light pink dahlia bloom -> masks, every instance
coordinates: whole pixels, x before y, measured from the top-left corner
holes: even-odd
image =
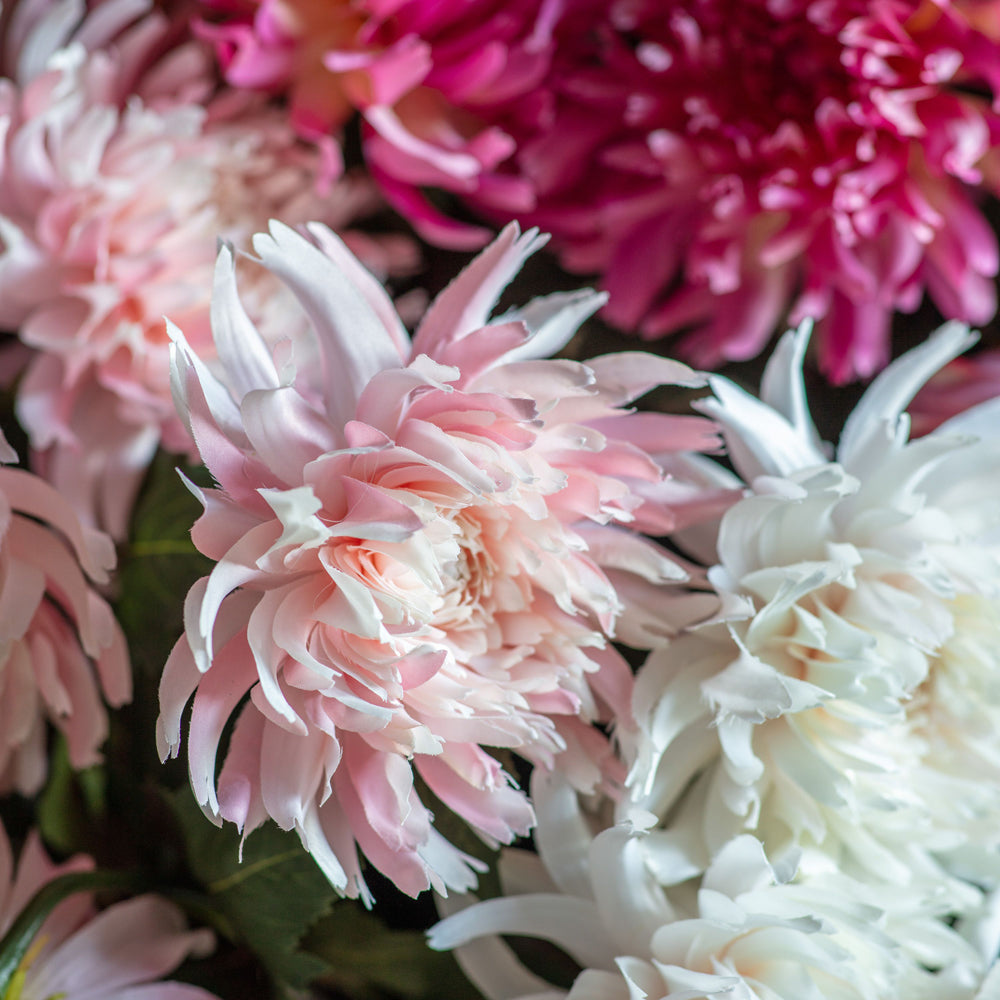
[[[926,290],[944,315],[981,323],[995,314],[996,240],[974,201],[973,189],[997,190],[998,113],[991,101],[1000,80],[1000,6],[993,0],[775,0],[668,2],[664,0],[572,0],[556,28],[554,62],[544,88],[552,102],[546,127],[534,135],[516,132],[518,172],[532,181],[540,208],[529,219],[553,233],[567,268],[604,274],[610,320],[650,337],[685,331],[680,348],[701,367],[757,355],[781,323],[819,319],[815,344],[823,371],[837,383],[876,372],[889,358],[889,323],[894,310],[912,311]]]
[[[101,696],[116,708],[131,699],[131,672],[124,638],[107,603],[98,594],[91,582],[105,582],[116,557],[109,537],[81,526],[70,504],[48,483],[27,471],[0,467],[0,791],[15,790],[29,796],[40,789],[47,773],[47,719],[65,735],[71,763],[79,769],[100,762],[99,748],[107,736],[108,720]],[[3,458],[12,458],[7,445]]]
[[[187,958],[201,956],[211,950],[215,939],[209,930],[188,930],[183,915],[175,905],[149,894],[120,902],[98,913],[90,893],[74,894],[55,907],[42,925],[9,984],[4,1000],[216,1000],[211,993],[185,983],[157,981]],[[0,935],[4,934],[34,895],[58,876],[92,869],[91,859],[79,855],[61,865],[52,864],[35,832],[29,835],[15,865],[9,840],[0,826]]]
[[[411,0],[206,0],[215,22],[204,31],[215,42],[228,83],[238,87],[288,95],[291,118],[301,135],[330,145],[330,137],[358,111],[363,119],[366,157],[373,173],[392,202],[429,241],[461,249],[481,246],[487,231],[455,222],[434,208],[420,192],[420,187],[437,187],[457,192],[487,210],[511,219],[534,206],[530,182],[500,168],[517,149],[511,131],[532,129],[542,109],[537,89],[546,75],[553,50],[551,30],[563,0],[465,0],[461,3],[429,3]]]
[[[410,341],[383,290],[330,233],[313,226],[328,255],[277,222],[253,242],[263,264],[292,290],[315,333],[269,351],[239,305],[229,250],[221,251],[214,293],[214,332],[223,374],[216,380],[178,332],[174,371],[178,404],[219,487],[200,494],[206,510],[192,532],[195,544],[218,564],[187,596],[185,633],[162,675],[159,745],[164,756],[178,753],[184,704],[194,695],[188,750],[193,791],[207,813],[250,831],[269,817],[297,833],[336,887],[367,896],[356,849],[407,893],[471,885],[471,862],[434,828],[425,788],[490,842],[507,841],[532,827],[532,806],[484,746],[510,748],[529,761],[560,768],[582,789],[621,777],[595,720],[612,718],[627,732],[632,675],[606,636],[650,646],[695,612],[662,585],[686,576],[678,564],[632,529],[662,531],[701,512],[697,495],[663,475],[657,456],[714,445],[712,424],[700,418],[631,412],[626,404],[659,383],[699,384],[700,379],[682,365],[646,354],[613,354],[585,363],[542,359],[561,347],[603,299],[591,292],[556,294],[490,321],[495,299],[542,239],[511,226],[436,299]],[[224,726],[248,693],[217,781],[216,756]]]
[[[191,447],[171,402],[165,313],[183,323],[192,343],[209,348],[209,293],[217,236],[243,242],[274,213],[293,222],[315,217],[337,226],[373,203],[371,193],[346,180],[322,197],[315,185],[317,155],[302,146],[283,117],[252,95],[216,95],[210,48],[183,38],[164,14],[124,0],[92,4],[21,0],[2,27],[3,68],[8,77],[0,81],[0,117],[4,130],[0,174],[0,327],[17,333],[35,352],[19,390],[17,413],[28,433],[38,468],[72,499],[84,517],[120,538],[125,534],[132,503],[147,464],[160,443],[177,452]],[[393,264],[399,255],[391,245],[387,251]]]

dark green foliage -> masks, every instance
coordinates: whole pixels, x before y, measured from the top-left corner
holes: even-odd
[[[270,822],[246,838],[240,860],[240,835],[232,825],[214,826],[202,813],[186,787],[171,794],[170,801],[183,835],[189,867],[207,896],[206,902],[218,930],[254,952],[272,979],[276,996],[290,995],[293,990],[301,989],[327,968],[324,960],[299,948],[301,940],[317,920],[328,913],[337,895],[311,857],[303,850],[295,834],[282,831]]]

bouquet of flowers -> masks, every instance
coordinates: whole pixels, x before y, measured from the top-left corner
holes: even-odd
[[[0,812],[0,1000],[898,1000],[1000,1000],[1000,372],[995,330],[1000,174],[1000,0],[610,0],[6,0],[0,14]]]

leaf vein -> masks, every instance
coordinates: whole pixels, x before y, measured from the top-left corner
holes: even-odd
[[[208,883],[207,888],[210,893],[215,894],[225,892],[249,878],[269,868],[300,857],[302,853],[300,849],[293,849],[280,854],[273,855],[248,865],[242,866],[231,874]]]

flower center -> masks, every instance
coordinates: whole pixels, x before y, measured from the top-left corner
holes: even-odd
[[[47,942],[47,937],[43,935],[35,939],[23,957],[14,973],[6,990],[0,1000],[22,1000],[28,972],[31,966],[38,957]],[[68,993],[62,992],[50,995],[44,1000],[66,1000]]]
[[[609,6],[606,22],[596,31],[571,16],[566,20],[566,43],[573,52],[564,71],[566,95],[591,105],[596,99],[618,114],[628,135],[634,128],[646,133],[651,152],[663,161],[675,182],[695,181],[706,171],[762,182],[778,172],[826,164],[816,182],[825,187],[840,171],[875,158],[875,134],[892,143],[920,126],[912,106],[930,97],[957,69],[962,57],[945,44],[940,11],[928,0],[906,0],[876,9],[866,0],[745,0],[735,3],[706,0],[667,3],[662,0],[621,0]],[[568,72],[582,60],[593,67],[593,79]],[[688,156],[678,156],[678,140],[688,147]],[[632,162],[636,151],[632,148],[623,162]]]
[[[782,122],[810,123],[820,100],[829,96],[845,104],[850,100],[850,77],[840,62],[841,44],[836,37],[845,12],[833,24],[814,15],[818,4],[801,2],[720,4],[714,0],[704,0],[694,5],[678,5],[667,17],[661,48],[638,46],[635,56],[648,68],[657,66],[657,58],[671,60],[663,74],[687,96],[661,126],[689,134],[705,133],[724,143],[731,143],[741,158],[750,156],[752,144],[771,136]]]

